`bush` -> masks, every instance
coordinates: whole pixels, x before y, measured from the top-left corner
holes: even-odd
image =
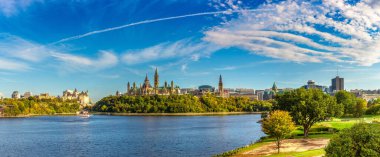
[[[367,109],[366,114],[375,115],[380,114],[380,104],[376,104],[372,106]]]
[[[346,129],[342,131],[331,139],[328,145],[325,150],[326,152],[326,157],[358,157],[371,156],[375,157],[380,156],[380,129],[379,125],[375,124],[369,124],[361,123],[354,125],[351,129]]]

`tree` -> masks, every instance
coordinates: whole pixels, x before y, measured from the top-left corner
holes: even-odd
[[[380,156],[380,129],[379,125],[362,123],[354,125],[351,129],[346,129],[342,131],[331,139],[329,144],[325,149],[326,153],[326,157],[341,157],[346,156],[355,157],[374,156],[372,157]]]
[[[313,125],[317,122],[324,120],[329,117],[328,111],[327,113],[328,106],[334,106],[335,102],[333,101],[331,96],[324,93],[318,89],[308,89],[301,88],[294,90],[285,92],[284,94],[280,94],[275,97],[277,101],[277,109],[289,111],[294,121],[298,124],[303,126],[304,132],[304,138],[308,137],[309,131],[312,125]]]
[[[355,113],[356,101],[356,97],[352,93],[342,90],[340,91],[338,91],[335,95],[336,99],[338,104],[343,104],[344,108],[344,114],[347,115],[353,115]]]
[[[332,101],[328,103],[329,105],[327,107],[327,116],[330,117],[341,117],[344,113],[344,108],[343,104],[339,103],[336,102],[336,98],[334,97],[330,97],[330,99],[328,100]]]
[[[356,107],[354,112],[354,116],[357,117],[361,117],[365,112],[367,108],[367,104],[366,100],[359,98],[357,98],[356,101]]]
[[[292,122],[292,118],[287,111],[276,110],[271,113],[270,113],[269,117],[264,119],[262,123],[262,128],[263,132],[275,138],[278,151],[278,153],[280,152],[280,148],[282,139],[283,139],[295,129],[295,125],[293,121]]]

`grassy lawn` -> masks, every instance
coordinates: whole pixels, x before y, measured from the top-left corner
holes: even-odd
[[[270,155],[266,157],[290,157],[288,156],[297,157],[311,157],[315,156],[324,155],[325,153],[324,149],[318,149],[314,150],[311,150],[303,152],[291,152],[276,154]]]
[[[330,139],[336,133],[344,129],[352,127],[355,123],[363,122],[370,123],[375,121],[380,122],[380,115],[366,115],[360,118],[333,118],[333,120],[320,122],[314,125],[310,130],[309,134],[309,138],[321,138]],[[264,137],[258,142],[250,145],[226,152],[222,154],[216,156],[232,156],[241,154],[248,151],[265,145],[275,141],[273,138]],[[324,149],[318,149],[314,150],[311,150],[303,152],[292,152],[276,154],[270,155],[270,157],[287,157],[289,156],[296,157],[300,156],[305,157],[309,157],[321,155],[325,154]],[[299,125],[296,130],[292,134],[289,138],[294,139],[303,138],[303,128]]]

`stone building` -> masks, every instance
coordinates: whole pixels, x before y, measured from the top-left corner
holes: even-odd
[[[181,94],[181,92],[179,86],[175,86],[173,81],[170,82],[170,87],[167,82],[168,81],[165,81],[163,86],[159,86],[159,78],[158,69],[156,68],[154,76],[154,78],[153,87],[150,83],[150,81],[147,74],[144,80],[144,83],[139,85],[139,87],[137,87],[136,82],[133,82],[132,84],[132,88],[130,82],[127,83],[127,90],[125,94],[128,95],[164,95]]]

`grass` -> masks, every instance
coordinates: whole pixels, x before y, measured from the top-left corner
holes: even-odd
[[[359,118],[346,117],[340,118],[333,118],[333,120],[320,122],[316,124],[310,129],[308,138],[320,138],[329,139],[337,133],[342,130],[351,127],[357,123],[362,122],[371,123],[375,121],[380,122],[380,115],[364,115],[363,117]],[[248,151],[265,145],[275,141],[273,138],[263,137],[261,140],[253,144],[223,153],[215,156],[220,157],[233,156],[241,154]],[[311,150],[303,152],[290,152],[270,155],[269,157],[286,157],[290,156],[295,157],[309,157],[321,155],[324,155],[325,152],[324,149],[318,149],[314,150]],[[295,139],[303,138],[303,128],[299,126],[296,130],[292,132],[292,135],[288,138]]]
[[[221,154],[214,155],[214,157],[226,157],[233,156],[237,154],[240,154],[247,151],[263,146],[272,142],[273,141],[268,141],[266,142],[263,141],[255,143],[242,147],[229,151],[225,152]]]
[[[303,152],[289,152],[277,154],[275,154],[267,156],[268,157],[290,157],[288,156],[295,157],[311,157],[315,156],[324,155],[325,153],[324,149],[314,149],[316,150],[311,150]]]

